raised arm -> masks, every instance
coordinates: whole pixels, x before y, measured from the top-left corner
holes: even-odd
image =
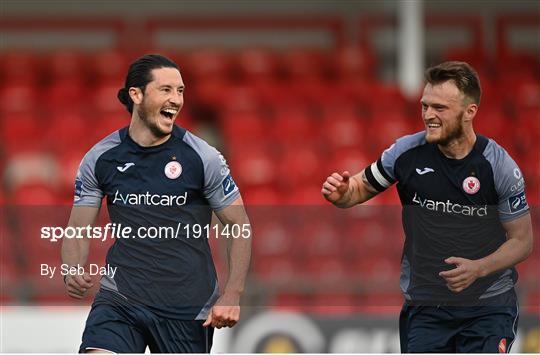
[[[339,208],[348,208],[365,202],[377,195],[379,192],[371,185],[367,179],[365,169],[352,177],[347,170],[340,174],[335,172],[329,176],[323,184],[321,192],[325,198]]]

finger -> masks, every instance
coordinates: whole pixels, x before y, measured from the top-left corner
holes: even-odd
[[[439,275],[440,276],[446,279],[447,278],[451,278],[456,277],[464,273],[465,271],[462,269],[458,267],[457,268],[445,271],[440,272]]]
[[[343,182],[347,183],[349,179],[351,176],[349,172],[350,171],[345,171],[342,173],[343,181]]]
[[[445,278],[446,282],[451,284],[455,284],[462,283],[467,281],[467,277],[463,275],[459,275],[461,276]]]
[[[212,323],[213,316],[212,315],[212,311],[210,311],[208,316],[206,320],[203,324],[203,327],[207,327],[211,325]]]
[[[337,188],[326,182],[325,182],[323,186],[323,190],[325,190],[329,192],[330,193],[337,191]]]
[[[80,287],[87,288],[92,288],[93,286],[93,284],[92,283],[87,281],[80,275],[75,275],[70,279],[77,283]],[[91,279],[90,280],[91,282]]]
[[[68,287],[76,290],[81,293],[85,291],[86,289],[78,284],[73,278],[74,277],[68,277],[70,278],[66,279],[66,286],[68,286]]]
[[[338,187],[342,186],[343,183],[339,180],[333,177],[328,177],[326,181],[329,185],[336,187]]]
[[[445,258],[445,263],[450,264],[461,264],[463,260],[462,258],[454,257],[450,257],[446,259]]]
[[[82,276],[83,280],[90,284],[92,284],[92,280],[91,276],[87,273],[84,273]]]
[[[85,295],[86,291],[80,290],[74,287],[70,286],[68,286],[67,289],[67,291],[78,295],[83,296]]]
[[[332,191],[329,190],[324,188],[324,186],[321,191],[322,194],[326,197],[332,194]]]
[[[328,178],[333,178],[340,182],[343,181],[343,177],[339,174],[338,173],[334,173]]]
[[[72,291],[69,291],[67,292],[69,296],[77,299],[82,299],[83,297],[84,296]]]

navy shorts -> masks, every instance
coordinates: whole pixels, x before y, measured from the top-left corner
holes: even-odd
[[[518,320],[518,307],[516,293],[512,290],[485,300],[482,305],[457,306],[453,305],[428,306],[405,304],[402,309],[400,316],[400,337],[401,351],[405,353],[426,353],[430,352],[459,353],[500,353],[509,352],[516,335]]]
[[[101,300],[94,303],[88,316],[79,352],[84,352],[92,348],[106,350],[117,353],[144,353],[147,347],[154,353],[209,353],[212,345],[213,327],[203,327],[204,320],[179,320],[160,317],[142,305],[127,305],[116,302],[105,302]]]

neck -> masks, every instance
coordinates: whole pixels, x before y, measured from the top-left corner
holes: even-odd
[[[439,150],[447,157],[453,159],[461,159],[465,157],[470,153],[473,148],[476,141],[476,135],[473,130],[469,130],[461,136],[455,139],[444,145],[438,144]]]
[[[129,127],[129,135],[134,142],[143,147],[147,147],[159,145],[167,141],[171,135],[171,134],[164,136],[156,136],[148,127],[138,116],[136,113],[134,113]]]

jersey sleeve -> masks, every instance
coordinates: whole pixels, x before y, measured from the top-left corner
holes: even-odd
[[[100,187],[95,174],[96,159],[93,159],[93,152],[89,151],[85,156],[81,162],[76,177],[75,182],[74,205],[77,206],[90,206],[99,207],[104,194]]]
[[[423,131],[415,134],[402,137],[398,139],[398,140],[382,153],[381,157],[375,162],[365,168],[366,177],[368,181],[377,191],[381,192],[385,190],[397,181],[398,181],[395,171],[395,165],[398,158],[405,152],[425,142]]]
[[[205,176],[204,187],[204,194],[209,203],[214,210],[218,210],[228,206],[238,198],[241,196],[237,185],[232,177],[230,170],[226,161],[222,154],[214,148],[210,147],[212,152],[204,163]]]
[[[203,193],[213,210],[219,210],[228,206],[238,198],[240,197],[240,192],[231,174],[230,170],[226,161],[222,154],[216,149],[200,138],[189,132],[187,130],[183,140],[195,150],[202,160],[204,172],[204,178]]]
[[[498,197],[498,209],[501,221],[506,222],[519,217],[529,212],[529,207],[526,199],[525,190],[525,182],[521,171],[516,163],[504,149],[496,144],[492,139],[486,148],[486,157],[492,166],[495,186]]]

